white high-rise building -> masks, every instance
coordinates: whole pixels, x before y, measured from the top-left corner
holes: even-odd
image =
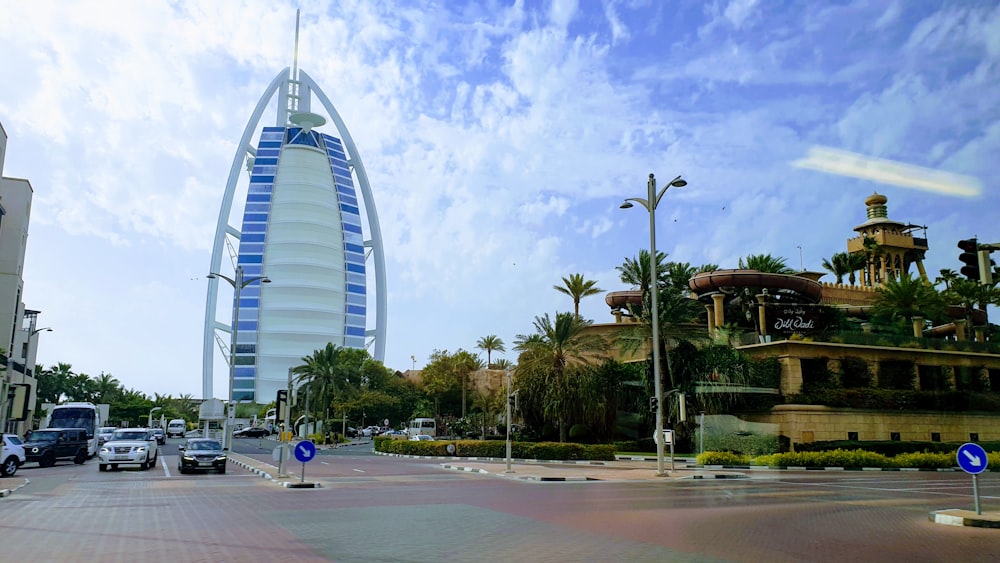
[[[341,347],[368,348],[376,360],[384,359],[386,324],[386,299],[383,249],[374,201],[361,158],[345,124],[325,93],[298,65],[280,71],[263,94],[246,127],[232,164],[216,230],[210,271],[228,279],[220,286],[218,277],[209,280],[203,340],[203,398],[213,398],[213,368],[217,342],[228,348],[237,316],[235,351],[225,358],[232,359],[233,401],[267,403],[274,399],[277,390],[286,388],[289,368],[302,364],[301,359],[331,343]],[[250,173],[239,229],[230,223],[235,195],[243,170]],[[233,318],[217,321],[219,287],[236,289],[233,293]],[[275,96],[278,110],[274,126],[259,127],[261,116]],[[310,111],[313,95],[324,108],[335,130],[328,133],[317,130],[329,120]],[[236,261],[234,275],[222,271],[226,251]]]

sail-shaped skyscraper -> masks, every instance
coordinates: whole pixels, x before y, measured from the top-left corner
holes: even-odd
[[[343,347],[368,348],[376,360],[384,359],[386,320],[384,257],[375,204],[361,158],[342,118],[313,78],[297,68],[297,29],[295,65],[280,72],[262,95],[244,131],[232,163],[215,234],[206,303],[203,348],[203,398],[213,398],[213,366],[217,340],[226,349],[232,401],[267,403],[274,399],[277,390],[286,388],[289,369],[302,363],[301,359],[331,343]],[[221,322],[217,318],[220,277],[234,287],[232,317]],[[235,196],[244,170],[250,175],[241,219],[231,220]],[[321,103],[336,130],[333,135],[318,130],[328,119],[310,111],[313,96]],[[277,96],[277,115],[273,126],[261,126],[261,116]],[[226,251],[235,261],[232,277],[221,272]]]

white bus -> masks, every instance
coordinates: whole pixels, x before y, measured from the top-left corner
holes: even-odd
[[[88,402],[70,402],[53,406],[49,411],[41,428],[80,428],[85,429],[88,440],[88,456],[93,457],[97,452],[99,437],[97,430],[104,425],[101,409],[104,405],[99,406]]]
[[[415,418],[409,422],[407,430],[408,436],[425,435],[436,436],[436,423],[434,418]]]

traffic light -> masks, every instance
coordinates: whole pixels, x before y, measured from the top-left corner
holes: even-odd
[[[990,254],[996,245],[979,245],[976,238],[959,240],[957,246],[963,251],[960,255],[960,259],[965,265],[959,271],[970,280],[979,282],[985,285],[992,285],[994,277],[994,270],[996,263],[990,258]]]
[[[978,242],[977,238],[961,240],[957,244],[958,248],[963,251],[959,257],[960,261],[965,264],[960,270],[961,274],[965,275],[969,280],[980,281],[980,272],[978,250]]]
[[[508,395],[508,401],[509,405],[512,410],[516,410],[516,401],[517,397],[516,393],[512,393]]]
[[[655,411],[658,409],[659,401],[657,397],[650,397],[649,399],[650,411]]]
[[[277,392],[276,401],[276,422],[275,420],[276,425],[286,420],[286,412],[288,408],[288,391],[280,388]]]

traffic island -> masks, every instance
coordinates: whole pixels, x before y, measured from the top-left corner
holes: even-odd
[[[958,509],[947,509],[931,512],[929,518],[932,522],[945,525],[1000,529],[1000,512],[987,512],[979,515],[975,511]]]

